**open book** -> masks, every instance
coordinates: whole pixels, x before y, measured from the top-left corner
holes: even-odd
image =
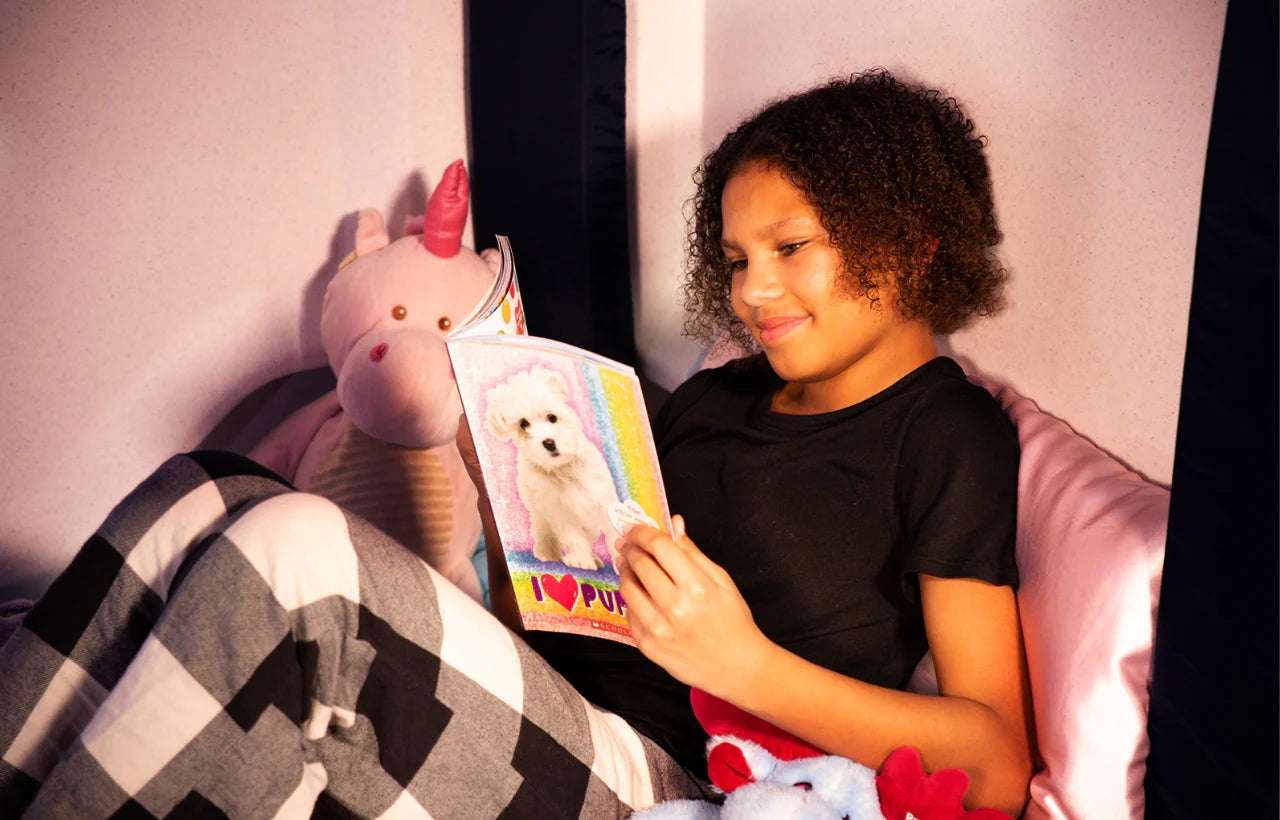
[[[466,324],[445,340],[495,517],[502,548],[524,628],[599,636],[632,644],[626,621],[626,604],[619,592],[613,543],[633,523],[644,522],[671,532],[670,518],[655,449],[638,378],[631,367],[557,341],[525,335],[521,311],[518,331],[495,334]],[[510,262],[510,246],[499,237],[505,269]],[[513,264],[509,283],[501,292],[508,294],[515,281]],[[517,286],[512,317],[520,312]]]

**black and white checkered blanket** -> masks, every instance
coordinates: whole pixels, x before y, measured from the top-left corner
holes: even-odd
[[[171,458],[113,511],[0,651],[0,816],[69,817],[615,817],[672,797],[700,796],[698,785],[660,750],[617,717],[590,705],[532,651],[470,599],[381,532],[318,496],[299,493],[251,461],[223,453],[195,453]]]

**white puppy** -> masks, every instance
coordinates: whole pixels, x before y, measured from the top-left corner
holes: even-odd
[[[584,435],[581,420],[568,403],[570,393],[568,383],[560,373],[541,367],[515,373],[487,393],[486,424],[496,437],[513,441],[517,448],[517,487],[522,502],[531,515],[534,557],[544,561],[561,561],[572,568],[598,569],[604,564],[593,552],[594,541],[604,532],[607,541],[613,533],[607,508],[619,501],[611,475],[600,451]]]

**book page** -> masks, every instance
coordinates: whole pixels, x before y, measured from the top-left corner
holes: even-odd
[[[501,260],[499,270],[493,286],[489,293],[451,335],[452,338],[479,335],[511,335],[527,333],[524,310],[511,247],[508,237],[500,235],[496,239]]]
[[[562,344],[525,336],[449,339],[448,348],[487,487],[524,628],[588,634],[632,644],[626,621],[626,603],[619,592],[613,543],[629,525],[643,520],[671,532],[670,519],[656,454],[638,379],[629,367]]]

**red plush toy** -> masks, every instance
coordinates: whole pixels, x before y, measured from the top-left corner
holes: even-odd
[[[887,820],[950,820],[955,817],[964,820],[1012,820],[1007,814],[999,810],[985,808],[965,810],[961,803],[970,783],[968,774],[959,769],[943,769],[926,776],[919,751],[912,747],[905,746],[897,749],[889,755],[876,778],[882,813]]]
[[[717,788],[729,795],[743,786],[764,782],[758,777],[759,762],[752,753],[753,747],[733,740],[744,740],[761,747],[778,762],[831,757],[804,741],[708,693],[695,689],[690,692],[694,714],[711,738],[708,754],[708,777]],[[919,752],[911,747],[900,747],[891,753],[874,779],[875,796],[879,803],[879,811],[885,820],[1011,820],[1007,814],[993,809],[965,810],[962,802],[970,782],[968,774],[958,769],[942,769],[930,775],[925,773]],[[819,784],[804,783],[805,789],[819,789]],[[739,812],[736,816],[756,816],[753,812]]]

